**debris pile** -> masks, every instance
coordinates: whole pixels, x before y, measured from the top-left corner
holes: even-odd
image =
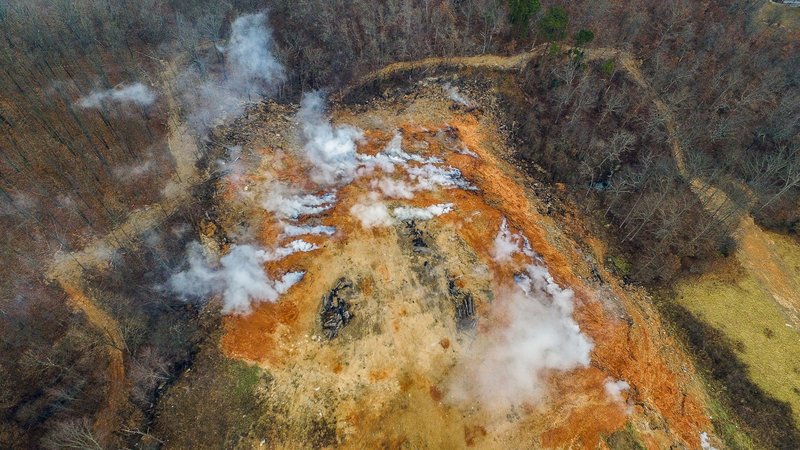
[[[475,311],[474,301],[471,293],[465,291],[458,287],[454,278],[448,279],[448,291],[455,308],[455,314],[456,324],[459,331],[469,330],[474,328],[477,321]]]
[[[351,293],[353,285],[349,280],[342,278],[337,281],[336,286],[322,297],[322,308],[320,314],[320,319],[324,333],[329,340],[334,339],[338,334],[340,330],[352,320],[353,314],[350,312],[348,303],[345,297]]]

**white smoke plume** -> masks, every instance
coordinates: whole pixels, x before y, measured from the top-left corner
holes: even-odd
[[[472,102],[471,102],[464,96],[459,92],[458,88],[453,86],[448,83],[443,85],[443,88],[448,95],[450,99],[454,102],[466,107],[472,106]]]
[[[712,445],[709,438],[708,434],[705,432],[701,432],[700,435],[700,441],[701,449],[704,450],[717,450],[717,448]]]
[[[439,187],[446,188],[475,189],[472,185],[464,179],[460,171],[456,168],[448,166],[439,166],[431,164],[426,164],[419,166],[412,166],[407,168],[407,173],[416,183],[414,190],[418,191],[422,190],[427,191],[432,191]]]
[[[320,195],[305,193],[299,189],[283,183],[275,182],[266,186],[264,198],[261,203],[263,208],[272,213],[278,218],[287,219],[296,219],[301,216],[312,215],[316,215],[325,212],[334,206],[336,199],[336,193],[333,191]]]
[[[623,380],[616,380],[609,378],[604,382],[604,387],[606,392],[611,399],[617,402],[623,402],[622,392],[626,391],[630,389],[630,384]]]
[[[115,176],[122,181],[126,181],[135,180],[143,177],[155,168],[154,160],[150,159],[145,159],[145,160],[136,162],[132,164],[116,167],[113,171]]]
[[[258,95],[264,90],[272,89],[276,83],[285,80],[285,70],[272,53],[273,40],[271,30],[266,27],[267,19],[266,14],[259,13],[240,16],[232,24],[230,40],[224,50],[228,72],[227,88],[241,95]]]
[[[246,314],[252,311],[252,305],[263,302],[274,302],[293,285],[302,279],[303,272],[288,272],[279,280],[271,280],[262,267],[266,262],[277,260],[299,251],[311,251],[318,247],[303,241],[294,241],[287,246],[271,251],[249,245],[232,245],[229,253],[220,258],[217,264],[205,255],[201,245],[195,241],[187,247],[188,269],[171,276],[167,282],[167,288],[185,298],[205,299],[212,295],[221,294],[223,302],[222,312],[226,314]]]
[[[370,228],[392,226],[393,220],[389,213],[389,211],[385,204],[379,200],[377,195],[373,194],[351,207],[350,211],[353,216],[359,219],[364,228]]]
[[[306,235],[322,235],[331,236],[335,234],[336,228],[331,226],[319,225],[302,225],[284,224],[283,229],[284,235],[291,237]]]
[[[284,67],[277,59],[272,51],[274,44],[271,31],[267,25],[267,17],[265,13],[242,15],[232,23],[230,39],[226,45],[217,47],[225,55],[225,73],[220,75],[206,73],[194,65],[182,75],[179,84],[182,98],[189,112],[189,122],[195,129],[204,130],[214,125],[220,119],[239,116],[244,110],[245,104],[266,95],[273,93],[286,78]]]
[[[363,138],[362,132],[356,128],[346,125],[333,126],[325,114],[325,106],[323,96],[318,92],[304,94],[296,119],[301,123],[304,142],[305,157],[312,164],[311,179],[320,185],[327,186],[348,183],[355,178],[358,167],[356,148],[356,142]]]
[[[622,393],[630,390],[630,386],[629,383],[623,380],[615,380],[611,378],[607,378],[604,383],[604,388],[608,396],[615,402],[619,403],[624,406],[625,413],[629,415],[634,414],[634,406],[632,400],[623,398]]]
[[[494,260],[501,263],[510,261],[515,253],[522,253],[527,256],[534,257],[534,253],[531,248],[530,244],[525,236],[511,232],[506,218],[504,217],[499,231],[495,238],[491,253]]]
[[[383,178],[372,180],[371,185],[372,189],[378,190],[385,196],[389,198],[402,199],[413,199],[415,188],[402,180],[396,180],[386,177]]]
[[[392,211],[393,216],[399,220],[429,220],[435,217],[451,212],[453,209],[453,203],[443,203],[429,206],[424,208],[408,207],[397,207]]]
[[[573,316],[573,292],[558,285],[544,266],[529,263],[522,273],[515,277],[515,285],[499,293],[492,304],[492,313],[500,322],[484,335],[479,336],[465,356],[459,371],[461,376],[455,377],[451,393],[452,399],[458,401],[478,400],[489,407],[502,408],[537,399],[544,393],[548,375],[555,371],[566,371],[589,366],[593,344],[581,331]],[[517,251],[523,251],[525,246],[520,246]]]
[[[444,162],[440,159],[435,157],[429,157],[427,158],[417,154],[410,154],[402,149],[402,135],[398,132],[396,132],[391,140],[383,151],[382,154],[386,156],[392,162],[404,165],[410,161],[414,161],[423,164],[438,164]]]
[[[110,89],[99,91],[93,91],[88,95],[79,99],[76,103],[82,108],[99,108],[103,105],[114,103],[132,103],[141,106],[149,106],[154,102],[156,97],[150,88],[139,82],[127,85],[122,84]]]

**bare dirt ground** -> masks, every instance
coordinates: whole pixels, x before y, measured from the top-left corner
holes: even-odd
[[[452,202],[455,211],[416,225],[429,250],[420,253],[412,243],[413,232],[402,222],[386,228],[363,229],[348,211],[371,190],[368,176],[340,189],[336,206],[322,217],[322,224],[337,226],[336,236],[313,240],[321,249],[308,253],[298,253],[266,267],[273,276],[292,270],[306,270],[306,277],[276,303],[261,304],[250,315],[226,317],[222,348],[229,356],[254,362],[269,372],[273,380],[265,396],[267,404],[282,405],[280,412],[266,411],[259,422],[273,425],[268,435],[253,431],[240,447],[302,448],[338,444],[346,448],[383,447],[498,448],[596,448],[609,435],[630,425],[648,447],[699,446],[699,432],[712,432],[704,395],[686,355],[664,330],[642,294],[625,289],[610,274],[599,268],[606,283],[591,282],[591,261],[603,260],[601,254],[586,255],[550,217],[539,214],[540,202],[524,187],[526,178],[500,157],[509,154],[494,117],[454,111],[445,96],[426,92],[395,104],[377,104],[357,113],[337,111],[336,120],[360,127],[368,137],[359,150],[370,155],[385,146],[396,129],[402,131],[405,146],[457,168],[478,190],[442,189],[390,204],[426,205]],[[557,281],[577,292],[576,320],[595,344],[590,367],[552,374],[542,398],[523,399],[516,407],[488,407],[460,396],[454,387],[475,348],[505,322],[498,319],[495,304],[512,281],[519,267],[497,263],[491,256],[491,246],[503,218],[526,235]],[[320,326],[321,299],[343,278],[352,281],[354,292],[349,299],[355,319],[330,341]],[[267,147],[262,150],[262,165],[250,174],[249,185],[256,186],[268,178],[289,179],[301,163],[295,160],[298,149]],[[475,297],[476,328],[460,329],[447,285],[450,278]],[[625,379],[632,387],[627,397],[632,409],[610,398],[603,387],[606,378]],[[260,242],[269,247],[278,242],[273,217],[262,214]],[[453,151],[436,136],[451,126],[459,141],[478,157]],[[234,204],[235,195],[224,196],[234,210],[247,209],[247,203]]]

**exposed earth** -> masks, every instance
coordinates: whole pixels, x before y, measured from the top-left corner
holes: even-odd
[[[684,351],[662,327],[644,292],[625,286],[604,268],[604,246],[597,240],[581,234],[580,224],[561,224],[548,215],[548,205],[531,189],[536,183],[514,166],[492,100],[482,108],[466,107],[447,98],[441,79],[427,79],[403,95],[356,108],[341,107],[331,112],[335,122],[363,130],[357,153],[374,157],[399,144],[407,159],[394,170],[370,169],[339,189],[329,208],[316,214],[301,215],[292,223],[298,227],[335,227],[335,232],[303,235],[303,241],[319,247],[266,263],[267,271],[274,280],[289,272],[304,271],[306,275],[274,303],[261,303],[248,314],[233,314],[226,317],[221,342],[223,354],[256,365],[269,374],[260,393],[266,404],[279,405],[262,411],[240,446],[316,447],[338,444],[347,447],[577,447],[618,446],[626,441],[649,447],[700,447],[701,435],[714,437],[705,394]],[[491,354],[509,343],[507,329],[524,320],[509,293],[529,265],[545,268],[561,288],[575,291],[573,317],[592,347],[588,364],[565,370],[544,368],[532,388],[504,396],[503,383],[513,383],[500,369],[490,382],[481,368],[499,361]],[[268,105],[250,119],[251,154],[242,156],[241,169],[220,183],[218,223],[209,229],[207,244],[213,249],[214,235],[238,235],[243,228],[258,230],[256,240],[267,249],[293,241],[282,229],[286,220],[260,206],[259,188],[277,182],[313,190],[301,151],[300,130],[291,107]],[[380,179],[412,183],[414,169],[427,165],[459,170],[462,182],[416,191],[412,198],[395,198],[383,192],[381,203],[396,215],[399,208],[444,207],[427,220],[399,220],[367,228],[354,214],[354,206],[375,203]],[[505,222],[518,249],[507,259],[498,258],[495,242]]]

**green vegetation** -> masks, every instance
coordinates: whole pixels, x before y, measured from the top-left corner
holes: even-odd
[[[748,368],[747,372],[755,383],[762,387],[767,394],[791,405],[796,422],[800,423],[800,365],[797,358],[800,353],[800,334],[788,324],[786,318],[776,305],[770,294],[749,275],[741,274],[733,281],[723,279],[713,273],[706,276],[680,282],[677,287],[677,301],[695,315],[723,333],[726,339],[732,343],[738,357]]]
[[[539,0],[509,0],[510,14],[510,22],[515,29],[518,35],[522,36],[527,35],[527,28],[531,17],[538,13],[541,6]]]
[[[582,29],[578,31],[575,37],[575,45],[578,47],[583,47],[592,42],[595,36],[593,32],[589,30]]]
[[[631,263],[624,259],[623,257],[614,255],[608,258],[611,265],[616,273],[623,277],[628,277],[631,273],[632,267]]]
[[[677,282],[674,292],[657,303],[687,342],[709,386],[712,395],[711,412],[716,430],[730,448],[796,448],[800,440],[797,425],[800,421],[800,370],[796,356],[800,351],[800,335],[791,325],[765,287],[760,285],[752,276],[740,269],[734,260],[716,267],[705,275],[689,277]],[[785,263],[800,271],[800,246],[789,237],[773,235],[774,242]]]
[[[568,23],[568,15],[565,9],[560,6],[549,7],[539,23],[540,30],[545,39],[551,41],[562,40],[566,35],[566,31]]]
[[[601,64],[601,69],[606,76],[610,76],[614,73],[615,69],[615,63],[614,59],[608,59]]]
[[[736,419],[732,420],[726,415],[721,417],[726,420],[714,423],[723,436],[727,433],[727,441],[732,447],[734,442],[748,442],[734,433],[737,425],[743,427],[745,432],[761,447],[772,448],[800,448],[800,438],[790,405],[773,398],[759,385],[750,380],[747,366],[740,359],[736,347],[737,343],[733,342],[722,332],[697,316],[671,298],[667,298],[659,302],[661,309],[674,325],[677,332],[683,338],[690,349],[706,380],[711,394],[729,411],[735,415]]]
[[[260,398],[258,391],[261,386],[267,386],[270,381],[269,376],[258,367],[224,357],[215,349],[205,349],[198,357],[196,364],[181,377],[160,403],[157,415],[155,427],[159,436],[164,436],[172,448],[231,448],[245,436],[260,415],[264,407]]]
[[[709,409],[716,434],[724,441],[728,448],[735,449],[753,449],[757,448],[751,437],[747,435],[737,420],[725,406],[720,402],[718,398],[711,398],[709,404]],[[718,393],[715,397],[719,397]]]
[[[262,370],[253,365],[248,365],[237,360],[232,366],[233,372],[233,377],[235,381],[231,392],[236,400],[241,403],[245,403],[254,396],[255,390],[262,376]]]
[[[638,434],[629,421],[624,428],[616,431],[606,438],[606,442],[609,448],[614,449],[639,450],[645,450],[646,448],[639,438]]]

